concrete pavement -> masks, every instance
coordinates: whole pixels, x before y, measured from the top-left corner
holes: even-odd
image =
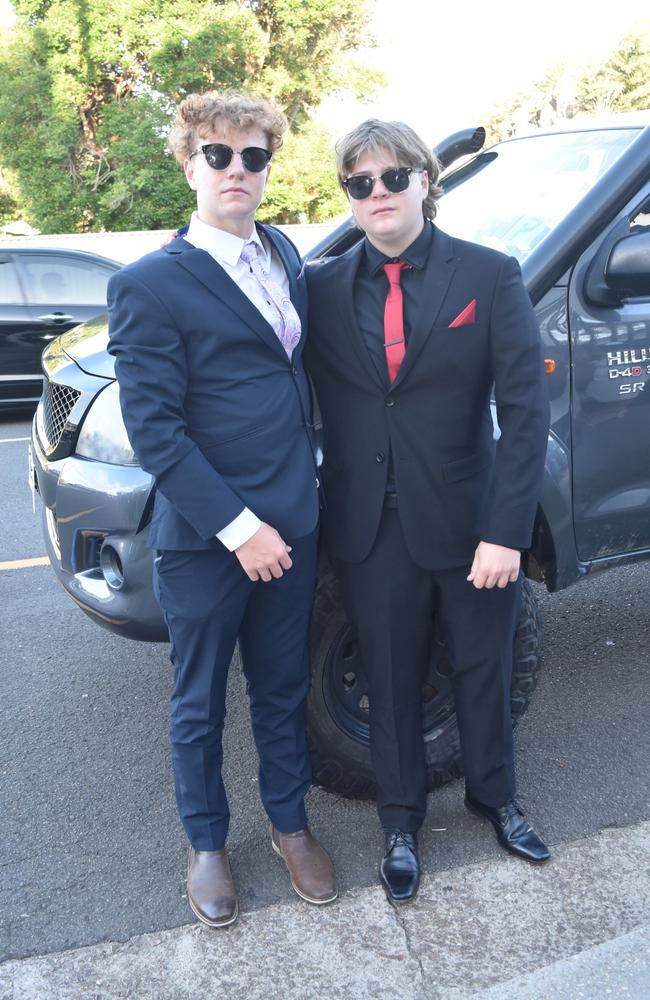
[[[646,1000],[650,997],[650,821],[635,826],[606,830],[591,838],[557,846],[550,863],[538,869],[508,856],[443,872],[426,872],[416,903],[397,910],[388,905],[380,887],[351,891],[326,908],[310,907],[296,899],[242,915],[234,927],[217,932],[196,924],[115,942],[9,962],[0,967],[1,1000],[191,1000],[201,997],[222,1000],[489,1000],[604,1000],[611,997]]]

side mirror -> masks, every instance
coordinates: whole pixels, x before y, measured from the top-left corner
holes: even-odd
[[[643,230],[621,238],[612,248],[605,269],[605,280],[608,287],[617,292],[623,297],[650,296],[650,230]]]

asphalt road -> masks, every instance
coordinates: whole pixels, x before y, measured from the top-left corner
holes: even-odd
[[[132,643],[99,629],[64,595],[47,565],[0,570],[0,631],[3,669],[0,708],[0,960],[128,937],[192,922],[183,894],[186,844],[176,813],[169,770],[166,721],[170,679],[166,645]],[[627,826],[649,818],[648,677],[650,562],[594,576],[562,594],[550,595],[536,587],[545,615],[545,669],[532,705],[516,731],[516,756],[522,800],[531,819],[550,845],[585,837],[605,828]],[[257,793],[256,763],[238,661],[233,662],[225,740],[225,775],[233,813],[230,842],[242,908],[248,911],[293,898],[283,868],[270,849],[267,824]],[[310,822],[334,857],[342,890],[374,884],[381,840],[372,804],[342,800],[316,788],[309,797]],[[0,415],[0,495],[3,501],[0,564],[44,555],[39,510],[33,513],[26,477],[26,441],[29,431],[29,415]],[[461,781],[432,794],[420,843],[427,871],[454,869],[475,861],[497,858],[501,854],[490,830],[463,810]]]

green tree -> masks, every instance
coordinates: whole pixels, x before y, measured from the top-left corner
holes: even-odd
[[[309,122],[289,135],[282,149],[273,162],[271,180],[258,214],[261,221],[274,221],[280,223],[297,222],[312,223],[326,221],[337,215],[348,211],[348,202],[338,183],[333,165],[334,155],[332,142],[325,128],[317,123]]]
[[[270,195],[263,212],[285,221],[322,218],[341,209],[327,139],[309,115],[324,94],[342,87],[371,95],[383,81],[380,73],[358,69],[349,57],[366,38],[371,0],[124,0],[16,0],[17,24],[0,38],[0,163],[15,176],[16,198],[26,218],[44,232],[168,227],[185,216],[193,201],[181,171],[164,149],[174,106],[186,93],[211,88],[242,88],[273,97],[286,111],[293,131],[273,165],[278,191]]]
[[[650,108],[650,20],[633,32],[624,37],[615,51],[593,75],[586,76],[580,81],[578,91],[578,105],[583,110],[596,113],[603,112],[624,112]]]
[[[14,186],[11,181],[6,172],[0,171],[0,226],[15,220],[18,214],[18,206]]]

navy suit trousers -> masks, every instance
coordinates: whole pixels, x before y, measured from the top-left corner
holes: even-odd
[[[171,702],[170,731],[175,788],[180,817],[192,846],[198,850],[220,850],[226,843],[230,814],[222,774],[222,738],[228,670],[238,638],[249,695],[252,726],[259,757],[260,796],[271,822],[282,832],[294,832],[306,826],[304,798],[312,779],[305,734],[304,705],[309,687],[308,630],[315,582],[317,531],[291,542],[293,566],[279,580],[253,582],[248,578],[235,555],[224,548],[194,551],[163,550],[155,560],[154,587],[169,629],[174,680]]]

